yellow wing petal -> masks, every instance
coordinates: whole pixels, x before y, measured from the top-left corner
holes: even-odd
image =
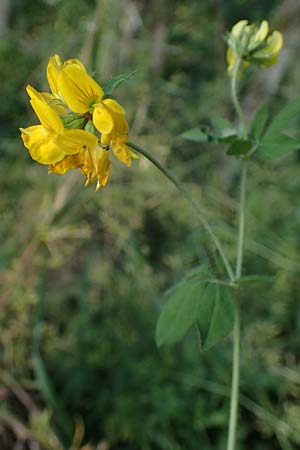
[[[66,154],[75,154],[80,152],[80,150],[87,147],[91,149],[95,148],[98,142],[97,137],[93,134],[83,130],[74,129],[72,130],[67,130],[63,133],[57,136],[55,141],[58,146],[61,147]]]
[[[20,128],[21,133],[21,137],[23,141],[25,147],[28,149],[34,144],[39,141],[43,140],[48,137],[48,133],[46,128],[42,125],[36,125],[23,129],[25,128]]]
[[[95,103],[101,99],[103,95],[103,90],[91,76],[75,65],[67,65],[61,72],[58,78],[58,88],[68,106],[73,112],[82,114],[88,111],[92,104]]]
[[[42,164],[52,164],[57,162],[63,159],[65,155],[64,151],[59,147],[56,144],[51,137],[43,141],[37,142],[29,148],[29,152],[32,158],[33,159]]]

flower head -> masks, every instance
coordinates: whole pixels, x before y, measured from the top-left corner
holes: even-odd
[[[228,48],[227,53],[228,73],[230,76],[237,61],[241,62],[240,70],[247,67],[252,63],[262,67],[267,67],[276,63],[278,59],[278,54],[282,47],[283,43],[283,38],[281,33],[277,31],[273,31],[273,33],[269,35],[269,25],[267,21],[262,21],[259,27],[253,24],[248,24],[248,20],[241,20],[232,27],[227,39]]]
[[[119,160],[130,167],[131,158],[138,158],[127,146],[129,128],[125,115],[125,111],[117,101],[107,96],[102,88],[87,72],[83,64],[77,59],[70,59],[63,62],[57,54],[49,58],[47,69],[47,77],[51,93],[37,91],[32,86],[27,86],[27,92],[30,98],[31,105],[41,124],[20,129],[23,142],[33,159],[40,163],[49,165],[49,173],[64,174],[69,170],[79,168],[87,178],[86,185],[97,180],[97,189],[107,184],[110,164],[109,155],[111,150]]]

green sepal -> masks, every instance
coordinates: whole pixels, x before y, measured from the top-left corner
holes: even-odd
[[[85,124],[86,120],[82,114],[71,113],[64,115],[60,115],[61,121],[62,119],[63,124],[66,129],[83,129]]]
[[[138,71],[134,70],[133,71],[129,71],[124,73],[117,76],[112,77],[110,81],[103,87],[104,93],[104,97],[102,98],[107,98],[113,95],[114,91],[118,88],[119,85],[133,76]]]
[[[228,156],[240,156],[245,155],[248,153],[252,146],[252,142],[250,140],[244,139],[237,139],[229,146],[226,152]]]
[[[84,130],[93,134],[97,134],[96,128],[94,126],[92,120],[89,120],[86,124],[84,128]]]

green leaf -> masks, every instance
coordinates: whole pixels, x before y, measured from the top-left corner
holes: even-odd
[[[237,285],[244,286],[244,285],[248,286],[255,285],[268,282],[269,283],[273,281],[274,279],[274,277],[265,275],[245,275],[247,276],[243,276],[240,278],[235,282]]]
[[[229,334],[233,327],[234,321],[234,311],[235,305],[229,289],[225,286],[218,284],[209,284],[204,291],[201,297],[201,301],[199,305],[198,313],[197,326],[200,333],[202,348],[206,350],[212,347]]]
[[[237,140],[238,139],[238,135],[236,134],[230,134],[227,136],[217,138],[219,139],[217,140],[221,143],[227,144],[231,144]]]
[[[137,71],[135,70],[133,71],[129,71],[120,75],[112,77],[110,81],[103,87],[105,97],[109,97],[113,95],[114,91],[118,88],[119,85],[133,76]]]
[[[273,160],[283,156],[287,153],[293,150],[296,150],[300,148],[300,144],[299,140],[283,134],[281,134],[276,136],[264,137],[262,141],[257,150],[258,157],[264,160]]]
[[[295,118],[297,114],[300,110],[300,99],[294,99],[283,108],[275,117],[268,128],[267,128],[266,132],[264,136],[265,138],[270,137],[277,134],[281,131],[289,126],[291,121]]]
[[[257,112],[255,115],[251,125],[251,129],[250,134],[256,142],[258,142],[265,128],[266,123],[269,115],[269,113],[267,105],[263,105]]]
[[[203,131],[198,127],[193,128],[181,134],[180,136],[185,139],[190,141],[197,142],[207,142],[208,140],[208,134]]]
[[[221,117],[216,117],[211,120],[211,121],[214,128],[218,137],[226,137],[231,136],[235,134],[237,134],[234,126],[228,120]]]
[[[252,142],[249,140],[236,139],[229,147],[226,152],[228,155],[233,156],[238,156],[247,154],[249,150],[250,150],[252,146]]]
[[[196,321],[201,298],[207,284],[207,282],[199,279],[190,278],[192,279],[185,280],[176,287],[164,307],[159,317],[156,329],[156,342],[158,346],[174,343],[180,341],[185,335]]]

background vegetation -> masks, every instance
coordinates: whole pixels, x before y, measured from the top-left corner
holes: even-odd
[[[62,58],[80,57],[100,82],[126,70],[137,69],[136,77],[118,90],[119,99],[126,108],[131,126],[131,139],[149,149],[184,180],[203,207],[215,230],[222,237],[231,258],[235,255],[237,193],[239,184],[239,161],[227,160],[221,147],[189,143],[179,138],[182,132],[208,120],[212,115],[234,117],[228,94],[224,34],[237,20],[244,18],[258,22],[265,18],[284,34],[285,46],[277,65],[267,70],[249,72],[243,84],[243,104],[250,118],[264,100],[271,100],[274,112],[300,92],[299,27],[300,5],[292,0],[261,1],[231,0],[25,0],[2,0],[0,6],[0,76],[1,80],[0,127],[0,206],[1,212],[0,283],[1,362],[0,381],[0,450],[59,450],[63,449],[136,450],[223,450],[226,442],[231,370],[231,338],[209,352],[200,352],[196,334],[191,333],[181,344],[158,350],[154,342],[155,321],[165,300],[163,293],[192,267],[210,258],[212,248],[203,229],[198,227],[188,206],[156,169],[141,158],[130,170],[115,161],[108,186],[95,194],[93,187],[83,188],[83,177],[77,171],[64,176],[46,175],[48,169],[33,162],[21,142],[17,128],[36,123],[24,92],[27,82],[40,89],[46,88],[45,69],[49,55],[57,52]],[[271,283],[243,291],[242,307],[243,321],[242,372],[239,438],[239,450],[300,449],[300,304],[299,300],[300,242],[300,156],[295,153],[275,163],[262,165],[252,162],[248,193],[245,274],[263,273],[275,276]]]

